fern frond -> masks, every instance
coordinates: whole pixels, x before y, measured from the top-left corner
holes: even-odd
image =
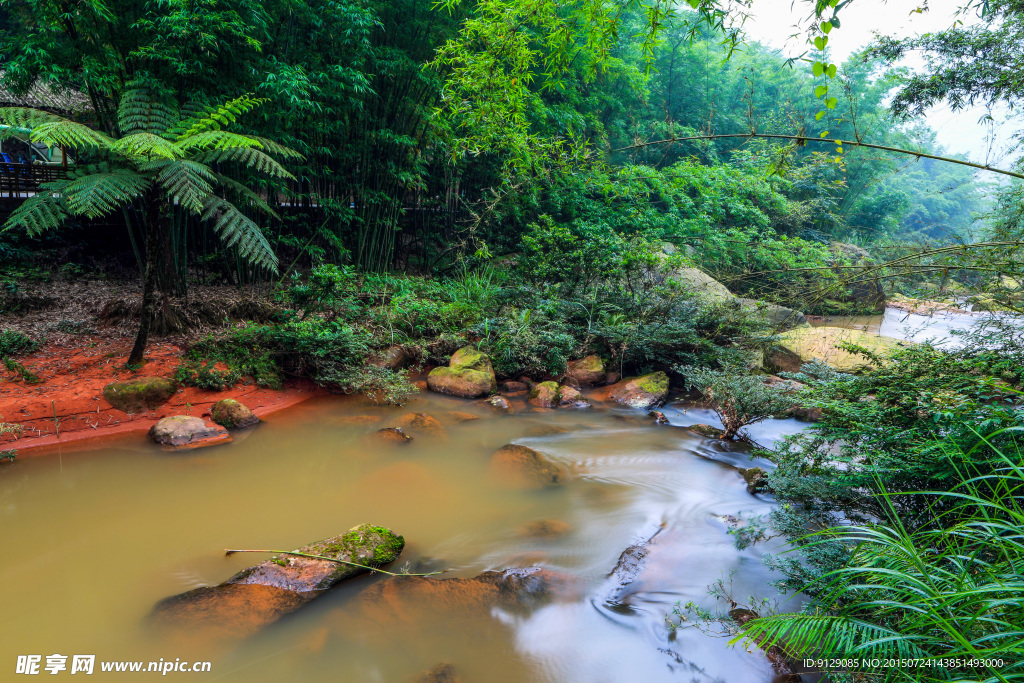
[[[71,214],[66,209],[63,192],[69,181],[61,180],[43,184],[35,194],[27,199],[11,213],[4,226],[4,230],[19,227],[24,227],[29,235],[34,237],[47,230],[56,228],[66,220]]]
[[[843,616],[796,614],[781,614],[749,620],[746,624],[742,633],[729,641],[750,640],[765,648],[776,645],[797,657],[814,657],[826,652],[831,657],[887,658],[892,657],[910,658],[915,657],[927,657],[928,653],[915,645],[909,637],[886,628],[863,620]]]
[[[107,214],[125,205],[144,193],[150,186],[150,180],[128,169],[118,168],[106,172],[87,175],[71,180],[64,189],[67,206],[71,213],[94,218]]]
[[[169,159],[180,158],[184,153],[172,142],[150,132],[137,132],[126,135],[115,141],[111,146],[111,150],[133,160],[158,158]]]
[[[165,135],[170,128],[178,121],[178,113],[174,108],[154,97],[148,88],[135,87],[129,89],[124,92],[119,103],[117,115],[118,127],[122,135],[128,135],[134,133],[149,133],[155,135]]]
[[[108,148],[113,141],[110,137],[85,125],[48,112],[24,107],[0,107],[0,124],[29,133],[30,140],[52,146],[75,148]]]
[[[297,151],[286,146],[269,139],[258,136],[250,135],[249,138],[257,141],[262,149],[269,154],[278,156],[285,159],[296,160],[300,160],[305,159],[303,155]]]
[[[246,201],[247,205],[257,209],[275,218],[280,218],[274,210],[266,201],[255,192],[244,184],[237,181],[222,174],[214,173],[214,177],[221,186],[231,191],[236,193]]]
[[[174,200],[180,205],[193,213],[199,214],[203,211],[204,203],[213,193],[212,183],[215,179],[213,172],[205,165],[189,160],[180,160],[152,162],[140,168],[144,172],[156,172],[155,180],[168,194]]]
[[[225,245],[237,247],[239,255],[248,262],[262,267],[272,272],[277,272],[278,260],[265,236],[257,224],[247,217],[234,205],[220,197],[210,196],[205,203],[202,219],[213,222],[213,228]]]
[[[239,164],[264,175],[281,178],[294,179],[293,175],[286,170],[283,166],[269,155],[262,151],[254,148],[237,147],[232,148],[213,150],[198,153],[192,158],[198,162],[208,165],[227,162]]]
[[[268,101],[266,98],[254,98],[249,95],[243,95],[218,106],[209,109],[205,115],[185,122],[183,126],[184,130],[179,134],[177,140],[180,141],[203,132],[223,129],[236,121],[238,117]]]
[[[176,143],[183,151],[192,152],[241,148],[260,148],[260,142],[251,136],[223,131],[208,131],[177,140]]]

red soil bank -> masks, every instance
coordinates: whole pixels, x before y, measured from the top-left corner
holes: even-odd
[[[154,410],[142,414],[130,415],[114,408],[102,398],[102,390],[107,384],[140,376],[172,377],[184,350],[174,343],[151,343],[146,354],[147,362],[141,370],[133,373],[124,367],[131,346],[123,339],[83,338],[79,345],[71,347],[48,345],[35,353],[19,358],[20,363],[40,377],[38,384],[26,384],[10,372],[6,381],[0,382],[0,422],[21,424],[23,428],[21,437],[16,439],[12,433],[0,436],[0,450],[16,449],[19,457],[43,454],[54,446],[112,434],[146,430],[159,419],[171,415],[189,415],[208,418],[212,404],[224,398],[234,398],[249,407],[260,417],[326,393],[308,381],[288,381],[282,390],[260,388],[250,383],[241,382],[226,390],[216,392],[184,386],[165,404]]]

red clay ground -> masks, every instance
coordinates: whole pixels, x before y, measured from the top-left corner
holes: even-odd
[[[12,373],[7,373],[7,381],[0,382],[0,422],[22,424],[22,435],[6,434],[0,437],[0,450],[17,449],[19,457],[42,454],[55,445],[129,431],[146,430],[160,418],[171,415],[208,416],[212,404],[224,398],[235,398],[261,416],[327,393],[306,381],[289,381],[281,391],[261,388],[242,382],[225,391],[212,391],[183,386],[164,406],[144,414],[130,415],[114,408],[102,398],[102,388],[109,383],[138,376],[172,377],[175,367],[180,363],[181,347],[171,342],[152,342],[148,349],[146,366],[134,373],[124,368],[132,339],[81,336],[71,344],[48,344],[38,351],[18,358],[20,362],[39,376],[41,383],[27,384]]]

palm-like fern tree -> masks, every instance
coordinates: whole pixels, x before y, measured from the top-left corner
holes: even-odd
[[[127,364],[141,365],[157,301],[157,271],[169,252],[173,207],[210,224],[226,247],[235,247],[243,260],[273,272],[277,270],[277,258],[258,224],[247,214],[251,211],[273,216],[274,212],[262,197],[231,175],[255,173],[276,178],[293,178],[277,159],[300,159],[299,153],[266,139],[225,130],[242,114],[263,102],[245,95],[211,109],[180,108],[154,99],[146,89],[125,91],[118,109],[116,134],[110,135],[51,113],[29,108],[0,108],[0,123],[13,129],[30,130],[30,139],[50,146],[76,150],[80,156],[96,162],[74,168],[66,179],[45,183],[11,215],[4,228],[23,227],[32,235],[56,228],[75,215],[94,219],[134,205],[143,224],[146,245],[143,269],[143,295],[139,331]]]

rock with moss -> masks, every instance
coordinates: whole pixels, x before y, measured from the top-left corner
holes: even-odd
[[[448,367],[437,367],[428,374],[427,385],[430,390],[438,393],[465,398],[479,398],[494,393],[498,387],[494,371],[488,355],[472,347],[467,346],[457,351],[452,357]]]
[[[116,409],[131,414],[143,413],[156,408],[166,403],[177,391],[177,384],[171,379],[160,377],[143,377],[121,382],[113,382],[105,386],[102,391],[103,398]]]
[[[707,424],[701,423],[688,426],[688,429],[694,433],[705,438],[714,439],[720,439],[722,436],[722,430]]]
[[[647,410],[661,406],[667,400],[669,392],[669,378],[663,370],[646,375],[622,380],[608,388],[607,393],[608,398],[616,402],[630,407]]]
[[[491,455],[491,469],[502,479],[518,485],[524,485],[534,487],[545,487],[563,484],[565,476],[561,468],[548,460],[544,455],[533,449],[525,446],[514,444],[507,444]]]
[[[213,405],[211,411],[212,421],[230,430],[248,428],[260,422],[259,418],[245,405],[234,399],[223,399]]]
[[[231,441],[231,436],[225,428],[219,425],[210,424],[198,417],[181,415],[162,418],[150,428],[149,435],[152,440],[163,446],[176,449],[189,449],[220,444]]]
[[[593,354],[581,359],[568,362],[566,377],[570,382],[579,387],[594,386],[604,383],[607,375],[604,363],[600,356]]]
[[[493,396],[485,400],[485,403],[491,407],[494,410],[500,413],[508,414],[513,412],[513,408],[508,399],[502,396]]]
[[[774,330],[786,330],[808,325],[805,315],[800,311],[779,305],[757,300],[742,298],[737,298],[736,301],[742,311],[752,314],[767,321]]]
[[[404,547],[405,542],[403,537],[384,527],[365,524],[356,527],[343,534],[301,547],[292,552],[297,554],[281,554],[242,571],[225,581],[225,585],[237,584],[270,586],[300,592],[323,591],[344,580],[389,564],[398,558]],[[318,556],[313,558],[301,555]]]
[[[778,346],[767,356],[766,365],[772,371],[797,372],[803,364],[816,360],[827,364],[839,372],[856,373],[878,365],[872,356],[880,361],[898,349],[912,343],[863,331],[825,326],[827,327],[808,327],[791,330],[780,335]],[[855,353],[841,347],[849,344],[866,349],[871,356]]]
[[[219,585],[198,588],[166,599],[156,605],[150,619],[154,626],[165,629],[168,636],[196,644],[217,645],[247,637],[307,604],[340,582],[394,562],[404,549],[404,538],[384,527],[365,524],[337,536],[299,548],[293,552],[330,559],[281,554],[238,573]]]
[[[586,399],[578,389],[570,386],[562,386],[559,388],[558,407],[577,408],[587,408],[591,407],[591,403]]]
[[[528,401],[532,406],[543,408],[554,408],[558,405],[559,397],[559,385],[553,381],[545,381],[535,385],[529,394]]]
[[[738,470],[746,483],[747,492],[753,495],[760,492],[770,492],[771,490],[767,481],[767,474],[765,470],[759,467],[753,467],[751,468],[739,468]]]

